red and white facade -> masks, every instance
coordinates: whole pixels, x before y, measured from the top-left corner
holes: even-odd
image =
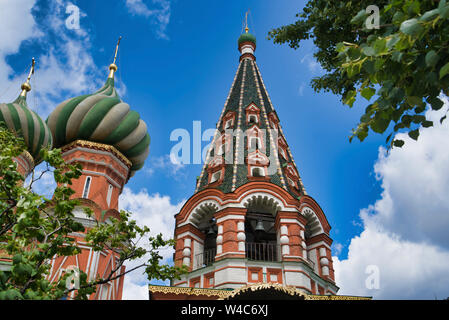
[[[172,287],[188,287],[214,289],[236,289],[255,283],[273,283],[295,287],[307,294],[334,295],[339,291],[335,283],[331,251],[330,226],[323,211],[315,200],[306,193],[276,113],[267,92],[255,60],[255,40],[245,35],[245,41],[239,41],[240,63],[229,94],[217,125],[217,130],[201,174],[198,178],[195,193],[185,204],[176,216],[174,261],[176,265],[186,265],[190,272],[181,279],[172,282]],[[233,156],[229,162],[228,154]]]
[[[189,267],[190,273],[179,281],[173,282],[173,286],[195,287],[220,289],[229,288],[237,288],[251,283],[270,282],[294,286],[311,294],[335,294],[339,288],[335,285],[331,254],[331,240],[329,236],[330,227],[319,205],[309,195],[297,200],[283,189],[266,182],[249,182],[231,194],[225,194],[215,189],[207,189],[196,194],[186,203],[176,218],[175,236],[176,240],[175,264],[179,265],[183,264]],[[248,253],[247,236],[249,231],[244,228],[247,223],[247,212],[257,207],[272,215],[272,222],[266,219],[266,224],[271,224],[276,236],[276,244],[260,250],[262,257],[250,257]],[[217,227],[215,253],[214,257],[205,263],[205,232],[200,230],[202,222],[214,220]]]
[[[62,148],[62,156],[66,163],[81,163],[83,168],[81,177],[73,181],[71,188],[75,191],[71,198],[80,200],[80,205],[74,211],[75,220],[83,224],[86,230],[95,226],[97,221],[104,223],[111,217],[120,218],[118,207],[118,199],[129,177],[131,162],[112,146],[88,141],[78,140]],[[83,270],[87,275],[90,281],[99,277],[106,278],[114,269],[113,276],[126,272],[124,266],[118,267],[118,253],[106,248],[101,251],[95,251],[84,241],[85,233],[71,234],[82,251],[79,255],[67,257],[55,257],[51,262],[51,269],[48,277],[49,281],[56,281],[68,270]],[[122,296],[124,276],[105,284],[98,286],[96,292],[89,297],[93,300],[121,300]],[[93,211],[94,217],[87,216],[84,211],[86,207]]]

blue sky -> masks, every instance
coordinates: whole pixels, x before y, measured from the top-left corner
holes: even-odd
[[[433,260],[448,261],[449,246],[444,236],[434,239],[436,226],[423,227],[413,224],[419,230],[412,235],[405,231],[410,221],[400,220],[406,212],[416,210],[417,221],[421,221],[422,203],[412,206],[413,191],[403,191],[404,174],[411,179],[424,167],[442,174],[436,179],[431,175],[417,176],[413,183],[422,187],[441,181],[439,185],[449,186],[448,166],[442,164],[435,168],[424,159],[409,170],[401,173],[402,168],[423,156],[423,149],[435,159],[446,159],[440,148],[432,144],[435,138],[429,134],[428,143],[410,141],[404,152],[396,151],[387,156],[381,149],[386,137],[372,133],[363,143],[347,140],[365,108],[364,101],[358,101],[352,109],[342,105],[337,96],[327,93],[315,93],[309,84],[311,79],[323,72],[313,58],[314,46],[310,41],[297,50],[275,44],[266,38],[269,30],[295,21],[295,14],[300,12],[306,1],[240,1],[122,0],[118,1],[56,0],[8,0],[0,2],[0,27],[10,31],[0,34],[0,101],[10,101],[17,96],[31,57],[37,57],[37,68],[28,102],[44,119],[57,104],[71,97],[92,92],[101,86],[106,79],[118,36],[123,36],[119,53],[116,81],[122,99],[138,112],[148,125],[151,138],[150,154],[143,169],[130,180],[122,198],[122,208],[136,211],[137,219],[158,231],[159,226],[165,234],[172,235],[173,215],[192,194],[202,165],[172,165],[168,160],[169,151],[177,143],[169,140],[171,132],[179,127],[192,133],[193,121],[201,121],[202,130],[214,128],[230,88],[238,63],[237,39],[242,31],[244,13],[250,8],[249,28],[257,38],[257,62],[308,193],[321,205],[332,227],[331,236],[334,240],[337,274],[340,278],[341,293],[367,295],[383,298],[435,298],[426,291],[403,290],[407,279],[394,284],[395,274],[404,273],[403,269],[387,263],[395,254],[386,257],[384,247],[371,248],[374,257],[366,257],[361,253],[364,243],[375,245],[372,240],[384,241],[385,245],[400,251],[409,245],[417,252],[426,252]],[[440,225],[449,226],[446,216],[449,206],[443,195],[437,195],[429,188],[428,195],[436,204],[429,217],[444,217]],[[366,289],[366,265],[379,265],[384,285],[377,289]],[[69,30],[64,22],[71,15],[65,11],[70,4],[80,8],[80,29]],[[128,297],[138,298],[133,290],[145,291],[145,283],[139,275],[129,284]],[[428,278],[419,279],[415,287],[421,289],[443,272],[438,265]],[[427,275],[426,261],[422,260],[417,270]],[[448,290],[442,288],[434,294],[449,296]],[[386,205],[391,197],[394,205]],[[397,177],[390,172],[399,172]]]

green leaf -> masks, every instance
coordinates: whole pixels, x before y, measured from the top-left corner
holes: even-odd
[[[449,74],[449,62],[447,63],[440,69],[439,76],[440,79],[444,77],[445,75]]]
[[[409,96],[406,98],[406,102],[411,106],[414,106],[422,104],[422,98],[415,96]]]
[[[396,140],[396,138],[393,142],[393,144],[395,147],[399,147],[400,148],[404,145],[404,141],[402,140]]]
[[[392,49],[400,39],[400,37],[396,32],[395,34],[387,38],[386,46],[388,49]]]
[[[367,56],[373,56],[377,53],[375,51],[372,47],[368,46],[367,46],[362,49],[362,53],[366,55]]]
[[[367,87],[365,88],[361,91],[362,98],[363,96],[366,100],[370,100],[372,96],[376,93],[376,90],[372,88]]]
[[[343,100],[343,103],[347,104],[348,106],[352,107],[354,102],[355,102],[356,95],[356,91],[352,90],[351,90],[347,92],[346,96]]]
[[[404,21],[404,22],[401,23],[400,30],[403,33],[412,36],[416,36],[420,34],[423,30],[423,28],[420,24],[418,20],[415,18]]]
[[[383,133],[388,127],[391,120],[389,118],[387,119],[382,116],[382,113],[377,112],[375,116],[372,123],[371,124],[371,128],[374,132],[379,133]]]
[[[444,104],[439,98],[435,97],[432,98],[430,98],[426,100],[430,103],[433,110],[437,110],[441,109]]]
[[[365,21],[367,14],[365,9],[363,9],[359,11],[356,16],[353,17],[350,21],[351,24],[359,24],[364,21]]]
[[[403,21],[405,17],[404,13],[401,11],[396,11],[396,13],[394,14],[392,19],[393,23],[397,24]]]
[[[440,9],[435,9],[428,11],[423,14],[420,18],[421,21],[427,21],[425,22],[432,20],[438,16],[440,11],[438,10]]]
[[[439,4],[438,9],[440,17],[444,19],[448,19],[449,17],[449,4],[446,4],[446,2],[442,0]]]
[[[411,130],[413,131],[408,132],[409,137],[415,140],[417,140],[419,136],[419,130],[417,129],[415,130]]]
[[[387,50],[386,46],[387,40],[384,38],[380,38],[376,40],[373,45],[373,49],[375,50],[376,55],[379,55],[386,52]]]
[[[394,51],[392,54],[392,60],[396,62],[401,62],[401,61],[403,54],[402,52],[398,51]]]
[[[426,65],[429,67],[434,67],[437,63],[439,59],[439,57],[437,53],[433,50],[431,50],[426,54],[425,59]]]
[[[365,60],[365,62],[363,64],[363,68],[367,73],[371,74],[375,72],[375,67],[374,69],[375,64],[374,61],[370,60]]]
[[[426,120],[426,121],[423,122],[422,125],[424,128],[432,127],[433,126],[433,122],[431,121]]]

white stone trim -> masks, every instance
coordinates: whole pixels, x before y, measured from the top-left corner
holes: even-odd
[[[231,215],[227,215],[216,220],[217,225],[219,223],[225,222],[224,221],[232,219],[233,220],[245,220],[245,216],[243,215],[235,215],[229,214]]]
[[[111,178],[111,177],[104,173],[94,171],[86,170],[82,170],[82,172],[90,175],[94,175],[101,176],[105,177],[108,181],[116,187],[120,189],[121,189],[121,186]]]
[[[325,245],[324,246],[330,250],[331,250],[331,247],[323,241],[319,241],[319,242],[312,244],[308,246],[307,247],[308,250],[316,249],[317,247],[321,246]]]
[[[280,223],[293,223],[298,225],[302,227],[303,229],[304,227],[304,225],[297,220],[296,219],[282,218],[280,219]]]
[[[203,240],[202,240],[194,234],[189,231],[185,231],[187,232],[182,233],[177,236],[177,239],[180,239],[184,237],[189,236],[193,238],[193,239],[198,241],[199,242],[203,243]]]

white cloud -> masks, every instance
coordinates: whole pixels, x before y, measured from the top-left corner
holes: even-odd
[[[176,180],[180,180],[186,177],[186,173],[182,170],[186,165],[179,162],[179,161],[176,157],[176,155],[171,153],[171,154],[164,155],[159,157],[150,157],[147,165],[145,166],[144,171],[147,175],[151,176],[156,172],[162,172],[169,177],[173,178]]]
[[[310,72],[314,75],[320,74],[324,72],[324,71],[321,67],[321,66],[316,60],[313,56],[312,54],[305,54],[301,60],[300,59],[301,64],[304,64],[305,63]]]
[[[119,200],[120,209],[134,213],[131,218],[137,221],[139,226],[148,226],[151,231],[151,235],[155,235],[161,233],[165,239],[173,238],[175,223],[174,215],[178,213],[185,201],[181,201],[177,204],[173,204],[169,196],[162,196],[158,193],[154,194],[149,194],[144,188],[137,193],[135,193],[126,186]],[[125,276],[124,290],[123,299],[148,299],[148,281],[145,274],[142,273],[144,268],[131,272]],[[163,263],[172,263],[173,248],[170,247],[160,251],[160,255],[164,258]],[[127,263],[126,266],[128,270],[144,262],[144,258]]]
[[[0,44],[0,94],[5,94],[7,90],[15,81],[13,81],[9,78],[14,75],[14,71],[6,61],[6,57],[11,54],[17,53],[20,47],[24,41],[30,40],[40,35],[31,12],[36,0],[8,0],[0,2]],[[20,82],[15,89],[15,91],[20,90]],[[21,71],[25,70],[25,65],[24,67]]]
[[[439,123],[440,116],[448,111],[449,103],[445,97],[445,106],[439,111],[427,111],[426,118],[434,121],[434,127],[421,130],[419,140],[414,141],[404,134],[400,134],[396,137],[405,140],[404,148],[394,148],[388,155],[382,147],[379,151],[379,157],[374,168],[378,179],[382,181],[383,190],[381,198],[360,213],[364,230],[360,235],[351,240],[347,259],[340,260],[334,256],[334,264],[337,285],[341,287],[339,294],[363,295],[383,299],[441,299],[449,297],[449,278],[446,273],[449,262],[449,239],[446,234],[449,227],[449,199],[447,195],[449,184],[449,122]],[[380,273],[379,289],[368,289],[364,282],[370,274],[364,273],[369,265],[378,266]]]
[[[333,256],[336,282],[340,289],[338,293],[342,295],[372,296],[376,299],[424,299],[445,298],[449,296],[449,279],[447,275],[447,267],[449,263],[449,252],[432,245],[411,242],[400,238],[396,235],[380,230],[374,225],[368,225],[360,235],[351,240],[347,259],[341,260]],[[367,287],[366,282],[370,275],[367,269],[371,265],[379,268],[379,289],[374,289]]]
[[[298,92],[299,96],[303,96],[304,94],[305,84],[306,83],[302,82],[298,89]]]
[[[156,30],[155,30],[157,37],[164,39],[168,39],[168,36],[166,32],[167,27],[170,21],[171,9],[169,0],[152,0],[152,4],[156,6],[156,8],[151,8],[141,0],[126,0],[126,6],[129,12],[132,14],[145,17],[150,19],[150,23],[156,26]]]
[[[0,41],[2,45],[0,49],[0,91],[2,101],[11,101],[16,98],[20,90],[20,84],[25,80],[27,72],[13,70],[5,59],[9,56],[19,53],[21,46],[25,43],[31,43],[33,50],[28,53],[20,52],[21,55],[36,56],[36,70],[31,82],[32,90],[29,94],[28,105],[41,115],[43,119],[61,102],[67,98],[97,89],[102,83],[99,79],[102,73],[106,79],[107,69],[101,72],[94,63],[91,53],[91,41],[86,31],[82,28],[75,30],[68,29],[64,21],[67,17],[66,8],[72,3],[64,0],[51,1],[41,6],[34,1],[28,0],[9,0],[0,2]],[[80,17],[86,16],[82,11]],[[30,67],[25,65],[23,69],[27,69]]]
[[[342,251],[344,247],[341,243],[335,242],[333,242],[332,245],[332,252],[337,256],[339,256]]]
[[[139,285],[127,280],[126,276],[125,275],[125,283],[122,295],[122,299],[125,300],[148,300],[149,298],[148,285],[146,284]]]

